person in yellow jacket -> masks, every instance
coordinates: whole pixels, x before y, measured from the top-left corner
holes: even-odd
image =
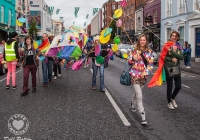
[[[16,89],[16,69],[17,63],[19,59],[18,46],[17,37],[18,39],[18,34],[17,32],[13,32],[11,36],[12,36],[12,39],[9,39],[5,44],[4,59],[6,62],[8,71],[7,74],[6,89],[9,89],[10,87],[10,75],[12,72],[12,83],[13,89]]]

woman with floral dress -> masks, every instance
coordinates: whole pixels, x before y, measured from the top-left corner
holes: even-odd
[[[137,45],[136,46],[132,52],[131,51],[130,56],[128,62],[132,67],[130,71],[131,79],[133,86],[135,92],[132,98],[131,105],[131,109],[134,113],[136,111],[135,107],[137,103],[138,110],[141,116],[141,124],[147,124],[144,108],[142,100],[143,96],[142,95],[142,90],[147,80],[147,76],[151,73],[151,71],[153,68],[153,57],[151,49],[148,47],[147,40],[146,36],[143,34],[139,36]]]

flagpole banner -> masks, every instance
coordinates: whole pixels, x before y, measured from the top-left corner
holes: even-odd
[[[50,16],[51,15],[53,15],[54,7],[49,7]]]
[[[86,16],[86,19],[88,19],[89,15],[88,13]]]
[[[57,9],[56,12],[56,14],[58,14],[60,10],[61,9]]]

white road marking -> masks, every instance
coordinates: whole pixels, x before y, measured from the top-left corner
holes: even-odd
[[[183,84],[181,84],[183,87],[190,88],[190,87]]]
[[[0,81],[1,82],[7,79],[8,78],[5,78],[1,80]],[[19,72],[22,71],[22,69],[16,72],[17,73]],[[10,76],[11,76],[11,75],[10,74]]]
[[[108,98],[116,111],[118,114],[120,118],[124,124],[126,126],[130,126],[131,125],[125,116],[116,103],[107,90],[106,91],[105,93]],[[90,69],[91,72],[94,72],[92,71],[94,70]]]

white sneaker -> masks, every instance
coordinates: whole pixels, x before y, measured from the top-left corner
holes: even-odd
[[[141,116],[141,123],[142,125],[146,125],[147,123],[145,115],[145,113],[142,113]]]
[[[58,78],[55,76],[54,79],[55,80]]]
[[[169,103],[168,104],[168,108],[174,110],[175,109],[172,104],[172,102],[171,102]]]
[[[60,75],[62,74],[58,74],[58,77],[62,76]]]
[[[132,112],[136,112],[136,109],[133,105],[131,101],[130,109]]]
[[[83,67],[86,68],[86,65]]]
[[[54,76],[54,72],[52,72],[53,77]]]
[[[87,67],[89,67],[89,64],[87,64]]]
[[[172,104],[174,108],[177,108],[178,107],[175,101],[176,100],[170,99],[172,100]]]

